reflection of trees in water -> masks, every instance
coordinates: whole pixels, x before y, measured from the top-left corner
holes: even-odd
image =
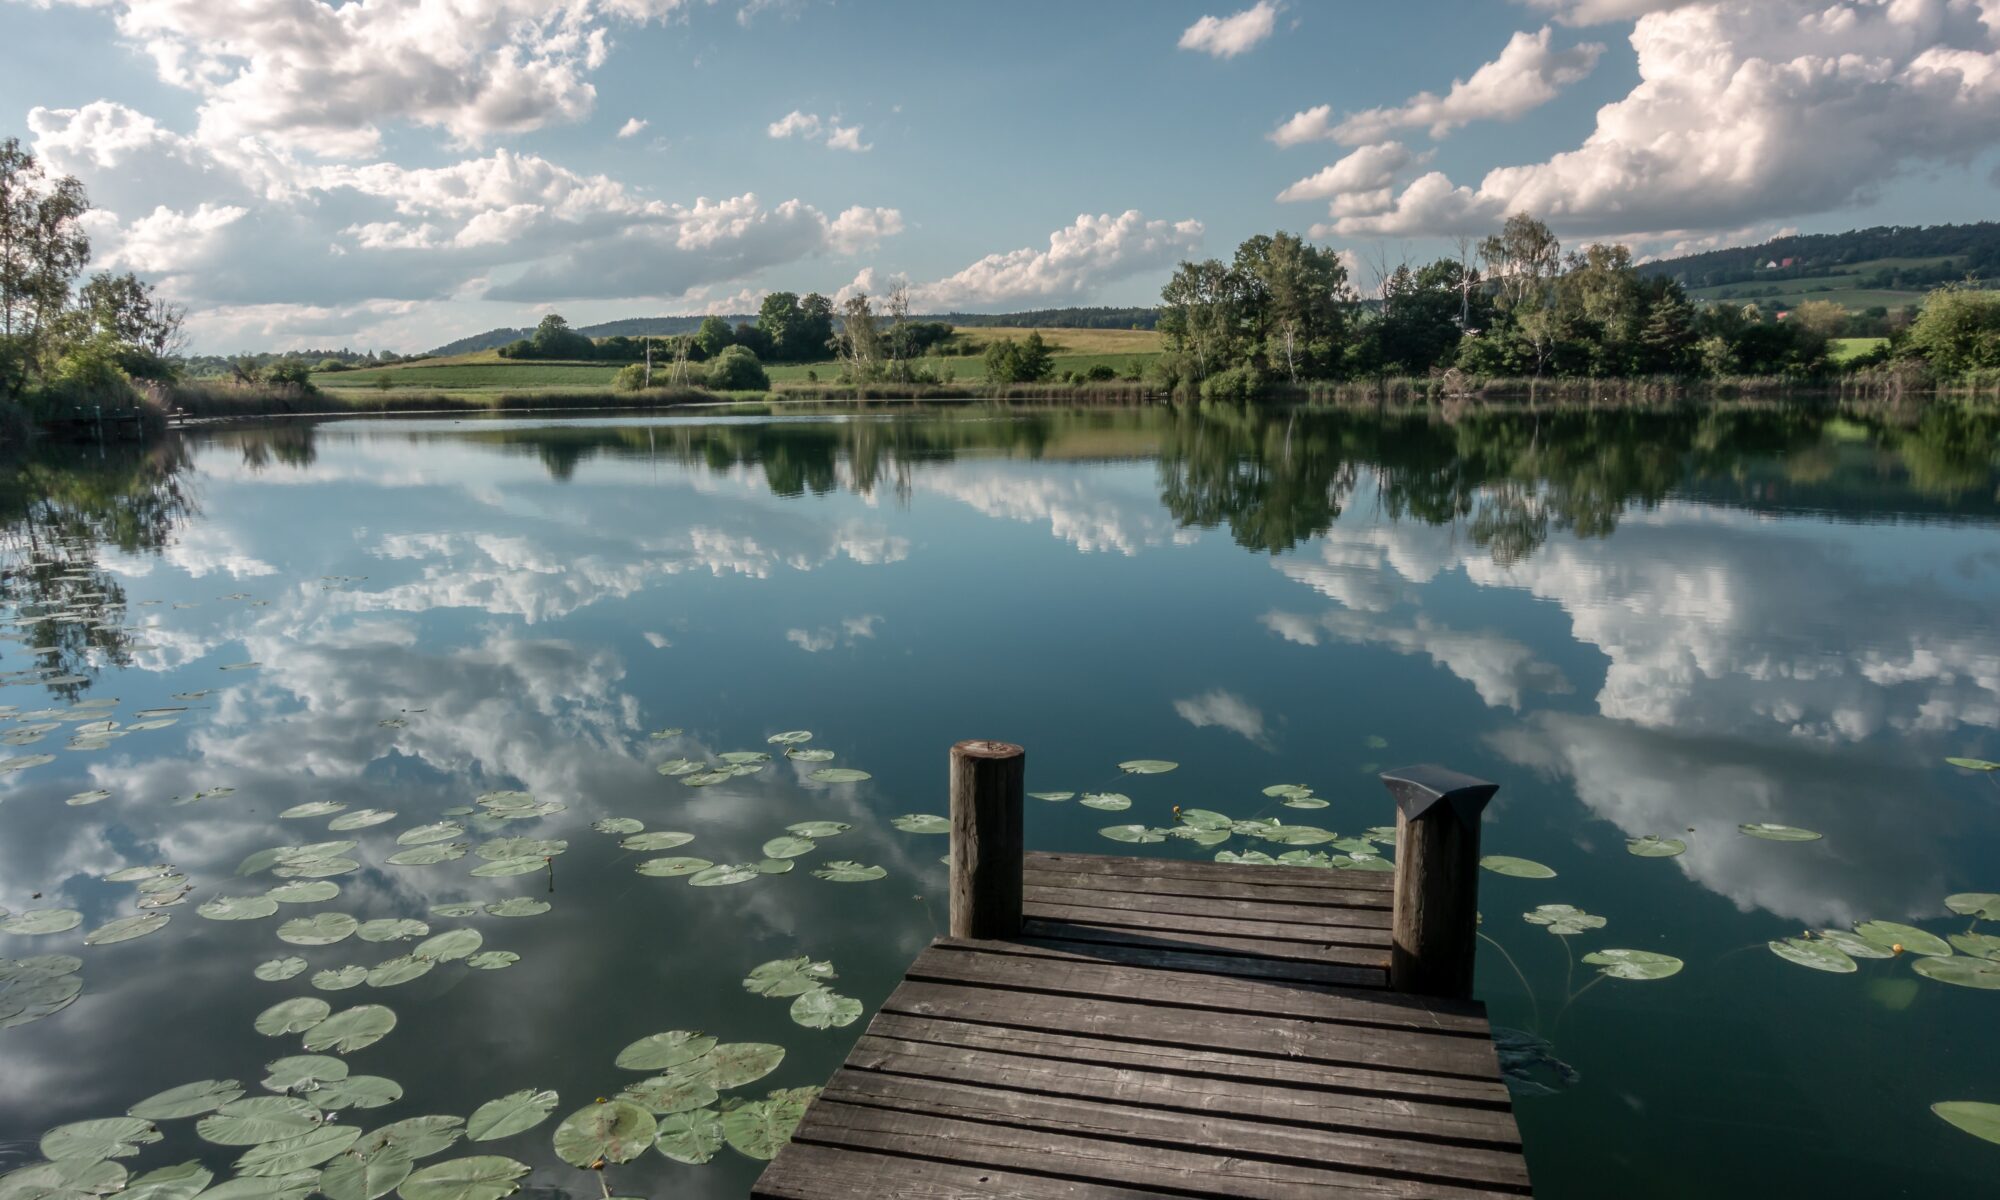
[[[97,560],[105,547],[131,554],[158,552],[197,507],[182,477],[189,456],[178,437],[149,446],[47,447],[0,471],[0,602],[24,621],[15,632],[37,660],[40,672],[52,677],[86,676],[84,680],[49,685],[56,694],[73,703],[88,688],[88,677],[104,666],[129,666],[135,638],[127,625],[125,588]]]

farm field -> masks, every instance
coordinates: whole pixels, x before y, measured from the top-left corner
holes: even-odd
[[[1859,337],[1832,339],[1829,349],[1829,355],[1834,362],[1843,363],[1872,351],[1878,347],[1887,344],[1888,338]]]
[[[1748,280],[1730,284],[1688,289],[1690,297],[1716,303],[1732,303],[1787,307],[1810,299],[1835,301],[1854,311],[1878,306],[1894,310],[1906,305],[1921,304],[1931,288],[1897,289],[1870,289],[1859,286],[1862,280],[1880,271],[1933,267],[1948,260],[1941,257],[1923,258],[1886,258],[1861,261],[1844,270],[1851,273],[1814,275],[1793,279]],[[1757,294],[1772,288],[1780,289],[1776,295]]]
[[[513,390],[550,387],[572,388],[609,386],[620,365],[613,363],[544,361],[510,362],[487,351],[475,354],[351,371],[314,373],[312,383],[326,389],[376,387],[384,384],[399,389],[470,390]]]

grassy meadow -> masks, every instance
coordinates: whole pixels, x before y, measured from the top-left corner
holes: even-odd
[[[1944,257],[1924,258],[1883,258],[1856,262],[1839,273],[1790,279],[1754,280],[1688,290],[1689,297],[1712,302],[1756,303],[1764,307],[1792,307],[1806,300],[1832,301],[1856,311],[1879,306],[1893,311],[1906,305],[1921,304],[1931,287],[1902,290],[1871,289],[1860,286],[1863,280],[1878,271],[1937,266],[1950,260]],[[1779,290],[1777,296],[1760,294],[1773,287]]]
[[[609,388],[623,364],[585,361],[517,361],[501,358],[495,350],[350,371],[314,373],[313,385],[337,393],[353,389],[447,393],[521,392]],[[961,328],[957,334],[975,353],[931,359],[951,372],[956,383],[979,383],[987,380],[983,349],[994,340],[1039,333],[1051,347],[1056,377],[1105,365],[1122,376],[1135,364],[1142,368],[1161,352],[1161,336],[1153,331],[1086,329],[1031,329],[1004,327]],[[821,362],[765,364],[774,387],[836,382],[841,365],[830,358]],[[656,375],[666,365],[655,361]]]

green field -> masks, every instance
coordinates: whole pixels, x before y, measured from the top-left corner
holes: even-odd
[[[1924,258],[1885,258],[1858,262],[1843,270],[1853,273],[1827,274],[1791,279],[1753,280],[1688,290],[1691,297],[1715,303],[1747,304],[1755,303],[1764,308],[1794,306],[1808,299],[1833,301],[1856,311],[1878,306],[1894,311],[1908,305],[1920,305],[1930,289],[1900,290],[1865,289],[1858,286],[1861,280],[1877,271],[1935,266],[1948,260],[1940,257]],[[1773,288],[1781,289],[1776,296],[1746,294]]]
[[[522,391],[610,387],[622,364],[580,361],[511,361],[490,350],[463,355],[352,371],[314,373],[312,383],[326,389],[381,388],[446,392]],[[928,360],[951,374],[955,383],[978,383],[987,379],[983,351],[986,344],[1004,337],[1023,338],[1031,332],[1039,333],[1052,349],[1056,376],[1104,365],[1123,375],[1136,363],[1142,368],[1161,352],[1161,335],[1151,331],[1083,329],[1025,329],[1002,327],[961,328],[958,333],[978,352]],[[823,383],[837,382],[841,364],[831,360],[813,363],[766,364],[773,384],[808,384],[810,373]],[[665,369],[665,364],[655,362],[656,376]],[[692,364],[699,383],[700,364]]]
[[[1832,339],[1829,345],[1829,357],[1836,363],[1843,363],[1867,353],[1888,342],[1888,338],[1874,338],[1862,337]]]

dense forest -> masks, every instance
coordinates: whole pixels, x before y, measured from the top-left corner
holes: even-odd
[[[1756,281],[1765,282],[1845,273],[1856,265],[1886,259],[1951,259],[1920,270],[1906,267],[1907,287],[1958,281],[1969,275],[1988,280],[2000,278],[2000,222],[1921,227],[1883,226],[1832,234],[1792,235],[1754,246],[1723,249],[1646,263],[1638,268],[1643,275],[1672,278],[1689,289]]]

